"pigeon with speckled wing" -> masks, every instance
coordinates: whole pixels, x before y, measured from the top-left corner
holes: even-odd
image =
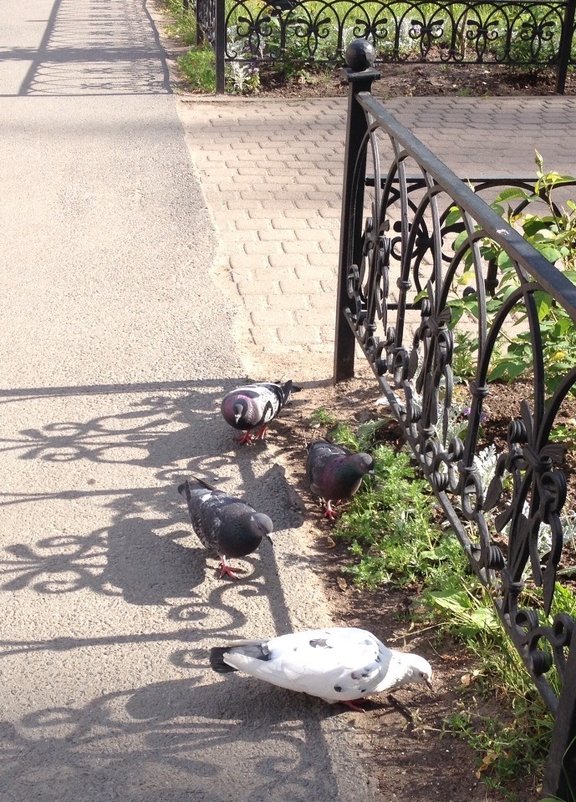
[[[260,640],[244,641],[210,649],[210,666],[218,673],[240,671],[275,685],[321,698],[330,703],[342,702],[353,709],[360,709],[356,703],[370,694],[388,691],[407,683],[424,683],[431,687],[432,668],[426,659],[418,655],[391,649],[368,631],[352,627],[329,627],[324,629],[308,630]]]
[[[193,488],[188,480],[178,487],[178,492],[186,498],[189,513],[192,526],[199,539],[206,549],[217,554],[220,559],[220,577],[227,575],[236,579],[235,573],[228,563],[227,558],[238,558],[248,555],[258,548],[264,535],[269,537],[273,529],[272,520],[265,514],[257,512],[254,508],[241,499],[231,496],[211,486],[197,477],[193,477],[196,484]]]
[[[293,386],[293,382],[290,380],[283,383],[268,382],[256,383],[239,387],[226,394],[221,403],[221,411],[224,418],[230,426],[245,433],[237,439],[241,443],[248,443],[256,439],[265,439],[268,424],[277,417],[290,398],[292,392],[298,389]]]
[[[333,518],[337,516],[331,504],[350,499],[358,490],[365,475],[374,471],[374,459],[365,452],[355,453],[342,446],[320,439],[309,444],[306,469],[311,492],[320,497],[324,505],[324,517]]]

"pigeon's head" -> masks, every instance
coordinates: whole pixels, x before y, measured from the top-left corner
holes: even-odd
[[[432,690],[432,685],[431,681],[432,675],[432,668],[429,662],[424,658],[418,655],[410,654],[409,657],[409,662],[406,680],[408,682],[416,684],[420,683],[425,684]]]
[[[249,401],[245,396],[235,393],[231,393],[224,398],[221,404],[221,412],[228,424],[239,429],[244,422],[248,411],[248,407]]]
[[[367,474],[373,474],[375,465],[372,456],[364,452],[352,454],[349,459],[349,463],[352,465],[359,476],[363,476]]]
[[[273,523],[269,516],[263,513],[257,513],[253,515],[253,520],[256,530],[261,533],[261,537],[267,536],[271,541],[270,534],[273,530]]]

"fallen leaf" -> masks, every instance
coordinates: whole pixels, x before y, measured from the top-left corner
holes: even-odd
[[[340,576],[336,578],[336,583],[340,591],[344,592],[348,590],[348,584],[346,580],[342,577],[341,578]]]

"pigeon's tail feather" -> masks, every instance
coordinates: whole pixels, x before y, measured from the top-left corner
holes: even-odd
[[[250,660],[259,660],[265,662],[271,660],[271,654],[266,642],[261,640],[247,640],[235,642],[224,647],[212,647],[210,653],[210,663],[213,670],[219,673],[225,673],[237,670],[225,661],[225,655],[228,654],[238,656],[243,663],[243,658]]]
[[[300,391],[301,388],[295,386],[292,380],[288,380],[284,382],[280,381],[267,385],[275,394],[281,407],[276,414],[280,411],[280,409],[286,405],[290,399],[292,393],[295,392]]]
[[[225,673],[234,672],[237,670],[225,662],[224,656],[229,649],[229,647],[212,647],[210,650],[210,665],[213,670],[218,673]]]

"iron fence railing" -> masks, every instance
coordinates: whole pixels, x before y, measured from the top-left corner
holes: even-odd
[[[559,586],[567,572],[562,560],[570,559],[565,543],[566,455],[554,435],[558,415],[576,385],[576,353],[572,352],[573,367],[564,371],[551,388],[540,314],[543,298],[563,310],[570,327],[576,322],[576,286],[494,211],[481,195],[494,192],[498,181],[463,182],[369,93],[378,74],[368,62],[366,43],[359,41],[349,47],[347,76],[350,82],[344,179],[334,375],[336,382],[353,376],[355,353],[359,346],[377,378],[412,451],[438,499],[476,575],[490,593],[501,620],[555,721],[545,776],[545,791],[571,801],[569,783],[576,784],[576,620],[559,606]],[[481,476],[481,425],[491,390],[490,365],[502,344],[517,336],[522,319],[532,361],[528,396],[515,407],[510,395],[510,420],[489,476]],[[455,339],[463,326],[469,342],[473,380],[455,386]],[[473,297],[476,311],[473,328],[454,315],[459,299]],[[454,433],[453,415],[466,407],[466,427]],[[515,279],[505,292],[499,292],[505,265]],[[500,179],[505,185],[530,186],[524,179]]]
[[[557,93],[564,93],[568,68],[576,62],[576,48],[574,41],[576,0],[464,0],[457,2],[438,0],[359,0],[195,0],[198,29],[215,50],[218,76],[217,92],[225,90],[225,66],[232,64],[246,65],[279,64],[283,62],[343,65],[345,49],[354,38],[369,39],[377,52],[377,62],[495,64],[557,68]]]

